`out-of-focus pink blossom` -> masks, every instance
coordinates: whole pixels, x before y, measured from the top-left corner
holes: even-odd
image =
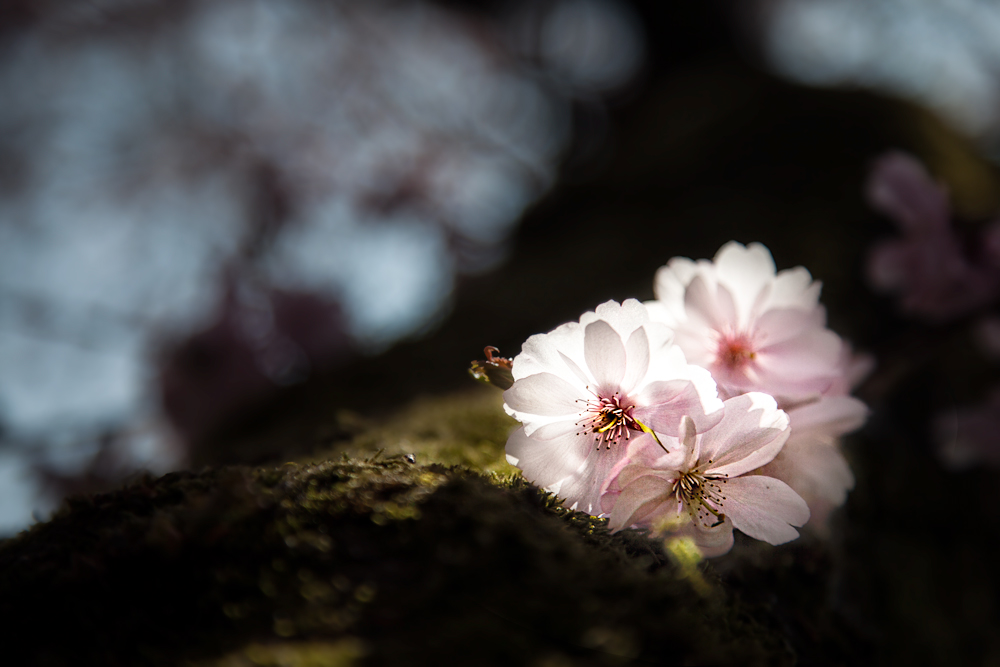
[[[675,343],[681,347],[689,361],[710,370],[724,399],[751,391],[770,393],[783,405],[814,399],[827,390],[841,374],[839,367],[843,344],[838,336],[825,327],[825,310],[818,302],[821,285],[802,267],[777,272],[770,252],[761,244],[753,243],[746,247],[731,241],[723,246],[712,261],[675,258],[657,272],[655,283],[656,301],[649,303],[651,317],[675,329]]]
[[[975,407],[955,408],[940,414],[936,417],[933,427],[941,458],[950,468],[959,469],[982,463],[994,467],[1000,467],[1000,387],[993,391],[985,402]]]
[[[644,434],[629,445],[628,456],[612,472],[602,497],[602,508],[610,514],[609,528],[614,531],[631,526],[656,528],[692,538],[705,556],[718,556],[732,549],[734,527],[752,537],[774,544],[785,543],[799,536],[794,526],[802,526],[810,518],[809,508],[793,489],[780,480],[760,474],[748,474],[768,463],[778,454],[790,433],[788,417],[769,395],[753,392],[725,401],[723,420],[701,434],[692,419],[684,417],[677,437],[662,437],[669,453],[665,453],[649,435]]]
[[[650,321],[646,306],[631,298],[621,304],[610,301],[549,333],[530,336],[513,362],[514,383],[504,394],[506,411],[524,424],[510,435],[506,447],[508,461],[522,470],[527,479],[563,497],[570,507],[598,515],[600,490],[612,468],[624,457],[628,442],[651,431],[677,436],[682,417],[687,416],[703,430],[722,419],[722,404],[711,376],[705,369],[688,364],[681,349],[670,344],[672,334],[666,326]]]
[[[987,230],[980,257],[969,257],[952,225],[946,190],[934,181],[916,159],[904,153],[892,152],[881,157],[875,164],[868,179],[867,194],[871,205],[894,220],[903,236],[878,243],[871,251],[868,262],[868,277],[875,290],[899,295],[901,311],[936,321],[944,321],[964,314],[990,303],[1000,295],[1000,226],[995,225]]]

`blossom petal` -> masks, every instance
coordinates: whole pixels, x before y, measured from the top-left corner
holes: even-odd
[[[793,435],[775,458],[759,470],[761,474],[776,478],[786,483],[803,498],[812,510],[819,499],[836,507],[842,505],[846,499],[847,492],[854,487],[855,480],[848,464],[836,443],[824,442],[818,439],[799,436],[793,429]]]
[[[505,403],[515,411],[530,415],[551,416],[569,416],[582,413],[582,409],[579,400],[585,400],[585,396],[579,388],[572,385],[562,378],[551,373],[540,373],[516,381],[503,395]]]
[[[584,344],[584,352],[587,365],[597,384],[602,390],[614,392],[618,390],[626,369],[626,352],[620,336],[608,323],[601,319],[586,326]]]
[[[669,498],[670,490],[670,485],[658,477],[646,475],[636,479],[621,491],[611,511],[608,528],[614,532],[641,522]]]
[[[685,290],[698,271],[698,264],[687,258],[675,257],[657,271],[654,281],[654,292],[657,302],[662,304],[664,308],[663,314],[668,318],[663,320],[669,325],[674,325],[685,319],[684,308]],[[650,312],[651,317],[655,318],[654,313]]]
[[[793,437],[806,430],[821,429],[828,437],[832,438],[851,432],[862,426],[867,418],[869,410],[863,402],[850,396],[832,396],[821,398],[819,401],[787,411],[793,430]]]
[[[652,382],[642,389],[636,397],[637,405],[633,410],[634,417],[657,432],[677,437],[681,418],[687,416],[692,418],[699,431],[705,431],[719,422],[722,417],[721,409],[706,415],[704,398],[693,381],[684,379]],[[711,397],[717,402],[717,397]]]
[[[762,290],[769,286],[775,277],[775,265],[768,249],[759,243],[751,243],[748,247],[733,241],[724,245],[716,254],[714,261],[720,287],[725,287],[731,294],[738,320],[734,318],[729,321],[742,325],[745,324]]]
[[[788,308],[808,311],[814,309],[817,305],[822,286],[821,281],[813,281],[810,272],[804,267],[800,266],[778,272],[772,284],[767,305],[767,309],[784,309]]]
[[[727,517],[722,523],[716,526],[707,527],[698,522],[691,522],[691,534],[702,556],[708,558],[722,555],[730,551],[734,543],[733,522]]]
[[[562,357],[567,356],[579,364],[583,364],[583,328],[577,321],[561,325],[547,334],[536,334],[529,337],[522,346],[522,351],[513,360],[512,375],[516,381],[529,376],[546,372],[560,374],[563,368]]]
[[[693,324],[702,326],[717,331],[724,329],[730,322],[735,322],[736,318],[735,306],[730,291],[721,286],[711,287],[703,276],[697,275],[686,288],[684,306],[688,321]]]
[[[539,440],[526,434],[523,427],[515,430],[508,438],[506,445],[506,453],[508,462],[524,471],[525,478],[539,486],[548,486],[574,473],[586,460],[592,449],[592,444],[589,438],[568,434],[548,440]]]
[[[623,393],[629,393],[640,382],[644,379],[649,368],[650,354],[649,340],[643,326],[633,331],[626,344],[626,371],[621,383]]]
[[[601,512],[601,491],[611,472],[625,455],[625,448],[620,446],[604,449],[594,448],[592,440],[587,440],[587,457],[577,469],[560,481],[557,494],[564,498],[568,507],[598,516]]]
[[[758,468],[772,460],[784,444],[790,433],[788,416],[778,409],[774,398],[766,394],[751,392],[725,401],[725,413],[718,425],[701,435],[699,459],[702,465],[711,460],[706,470],[713,473],[727,475],[732,478]]]
[[[816,328],[804,331],[795,337],[773,344],[765,344],[760,350],[758,356],[758,364],[768,372],[796,378],[838,374],[843,342],[836,334],[827,329]]]
[[[595,318],[607,322],[619,335],[623,339],[627,339],[633,332],[651,320],[646,307],[636,299],[626,299],[620,304],[612,299],[598,306],[594,312]],[[589,324],[589,321],[585,321],[581,318],[584,324]]]
[[[755,343],[762,348],[784,342],[797,336],[810,329],[822,330],[822,322],[816,322],[815,314],[819,309],[805,310],[786,308],[768,310],[759,316],[756,321],[754,335]]]
[[[723,506],[726,516],[732,521],[733,526],[751,537],[762,540],[774,545],[785,543],[798,537],[798,531],[791,526],[802,526],[808,521],[810,514],[806,502],[786,484],[774,478],[758,475],[729,478],[725,486],[726,499]]]

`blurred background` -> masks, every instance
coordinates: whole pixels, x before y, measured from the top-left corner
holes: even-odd
[[[441,1],[231,0],[3,0],[0,4],[0,534],[9,535],[48,515],[66,494],[107,490],[145,469],[154,473],[212,464],[284,460],[349,436],[351,419],[373,420],[418,397],[468,389],[467,366],[488,344],[513,357],[526,336],[551,329],[610,298],[651,298],[653,272],[672,256],[709,257],[729,239],[765,242],[781,269],[803,264],[821,281],[832,328],[875,359],[876,369],[859,393],[875,410],[868,427],[847,446],[859,483],[842,515],[842,552],[882,559],[884,571],[865,563],[837,577],[844,617],[863,628],[885,587],[872,578],[898,565],[901,609],[910,583],[947,569],[937,612],[922,613],[896,629],[939,634],[941,652],[974,638],[974,660],[1000,659],[1000,644],[981,641],[997,618],[988,554],[977,535],[1000,526],[1000,505],[989,496],[1000,460],[1000,406],[998,401],[1000,225],[1000,5],[969,0],[760,0],[665,3],[648,0]],[[876,160],[892,149],[911,153],[946,191],[949,258],[934,244],[905,270],[937,281],[936,266],[958,266],[945,280],[960,293],[975,272],[980,297],[943,315],[904,294],[914,283],[879,272],[873,248],[907,230],[894,213],[866,197]]]

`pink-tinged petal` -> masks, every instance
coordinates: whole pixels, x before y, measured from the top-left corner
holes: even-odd
[[[843,345],[843,341],[830,330],[818,328],[804,331],[793,338],[774,344],[765,344],[758,352],[758,364],[766,368],[768,372],[783,376],[797,378],[824,375],[839,375],[839,365]]]
[[[855,430],[863,425],[870,411],[863,402],[855,398],[847,396],[832,396],[822,398],[816,402],[793,409],[788,412],[793,434],[818,428],[831,439]]]
[[[570,416],[581,413],[581,399],[586,401],[586,395],[578,388],[552,373],[541,373],[518,380],[503,394],[505,403],[515,411],[531,415],[550,416]]]
[[[701,436],[699,462],[706,470],[713,473],[728,475],[730,479],[760,467],[772,460],[784,444],[790,433],[788,416],[777,408],[775,400],[767,394],[752,392],[725,401],[725,413],[719,424]]]
[[[720,409],[706,415],[704,407],[705,401],[694,382],[687,380],[655,381],[647,385],[635,397],[637,404],[632,413],[635,418],[658,433],[677,436],[682,417],[688,416],[693,419],[699,431],[707,430],[719,422],[723,416]],[[711,397],[717,402],[717,397]]]
[[[525,434],[524,428],[517,428],[508,438],[506,445],[507,460],[522,470],[526,479],[539,486],[546,487],[572,474],[584,464],[592,449],[591,440],[570,434],[547,440],[538,440]]]
[[[819,309],[813,309],[808,311],[795,309],[772,309],[763,313],[757,318],[754,332],[754,342],[761,347],[778,344],[796,337],[811,329],[822,330],[822,323],[817,324],[814,313]]]
[[[775,458],[757,472],[784,481],[805,500],[815,515],[818,503],[835,507],[844,504],[848,491],[854,487],[854,477],[837,444],[820,439],[800,436],[793,430],[793,435]]]
[[[665,434],[658,434],[659,444],[650,434],[642,433],[633,437],[627,446],[625,458],[627,464],[633,463],[652,469],[663,471],[675,471],[680,469],[686,459],[686,451],[676,438]]]
[[[630,393],[636,385],[644,379],[649,368],[650,354],[650,345],[645,329],[641,327],[633,331],[626,344],[626,373],[621,382],[622,393]]]
[[[642,476],[635,480],[621,491],[611,511],[608,527],[612,532],[640,523],[669,498],[671,487],[663,480],[654,476]]]
[[[587,325],[585,330],[584,349],[585,357],[588,368],[598,385],[602,390],[614,392],[618,390],[626,369],[626,352],[620,336],[607,322],[600,320]]]
[[[771,477],[752,475],[732,478],[723,486],[726,498],[723,504],[724,511],[735,527],[749,536],[776,545],[795,539],[800,534],[791,526],[802,526],[808,521],[810,513],[805,501],[785,483]]]

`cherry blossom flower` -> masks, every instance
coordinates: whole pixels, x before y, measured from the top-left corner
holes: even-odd
[[[504,394],[506,411],[524,424],[510,435],[506,447],[508,461],[521,469],[527,479],[563,497],[570,507],[598,515],[600,491],[611,469],[623,458],[629,441],[652,432],[676,436],[685,414],[703,430],[722,419],[722,404],[708,370],[688,364],[681,349],[671,344],[672,334],[663,324],[651,322],[646,307],[632,298],[620,304],[612,300],[581,316],[579,322],[567,323],[548,333],[531,336],[514,359],[512,372],[515,382]],[[655,436],[647,436],[657,446]]]
[[[701,434],[694,420],[684,417],[677,437],[664,436],[664,443],[671,452],[665,453],[647,434],[637,438],[629,446],[628,456],[612,471],[602,496],[602,508],[610,513],[609,528],[615,531],[631,526],[661,530],[692,538],[704,556],[716,556],[728,552],[733,544],[733,527],[750,536],[777,545],[795,539],[799,532],[793,527],[804,525],[811,515],[805,501],[783,482],[768,476],[750,473],[771,461],[781,449],[790,434],[788,417],[769,395],[754,392],[726,400],[723,420]]]
[[[828,389],[841,373],[839,366],[843,344],[839,337],[825,327],[825,309],[817,302],[821,286],[802,266],[776,273],[772,256],[763,245],[753,243],[746,247],[732,241],[723,246],[712,261],[675,258],[657,272],[655,283],[656,301],[648,303],[651,317],[675,329],[675,343],[682,348],[689,362],[710,369],[724,399],[751,391],[761,391],[775,396],[782,405],[813,399]]]

